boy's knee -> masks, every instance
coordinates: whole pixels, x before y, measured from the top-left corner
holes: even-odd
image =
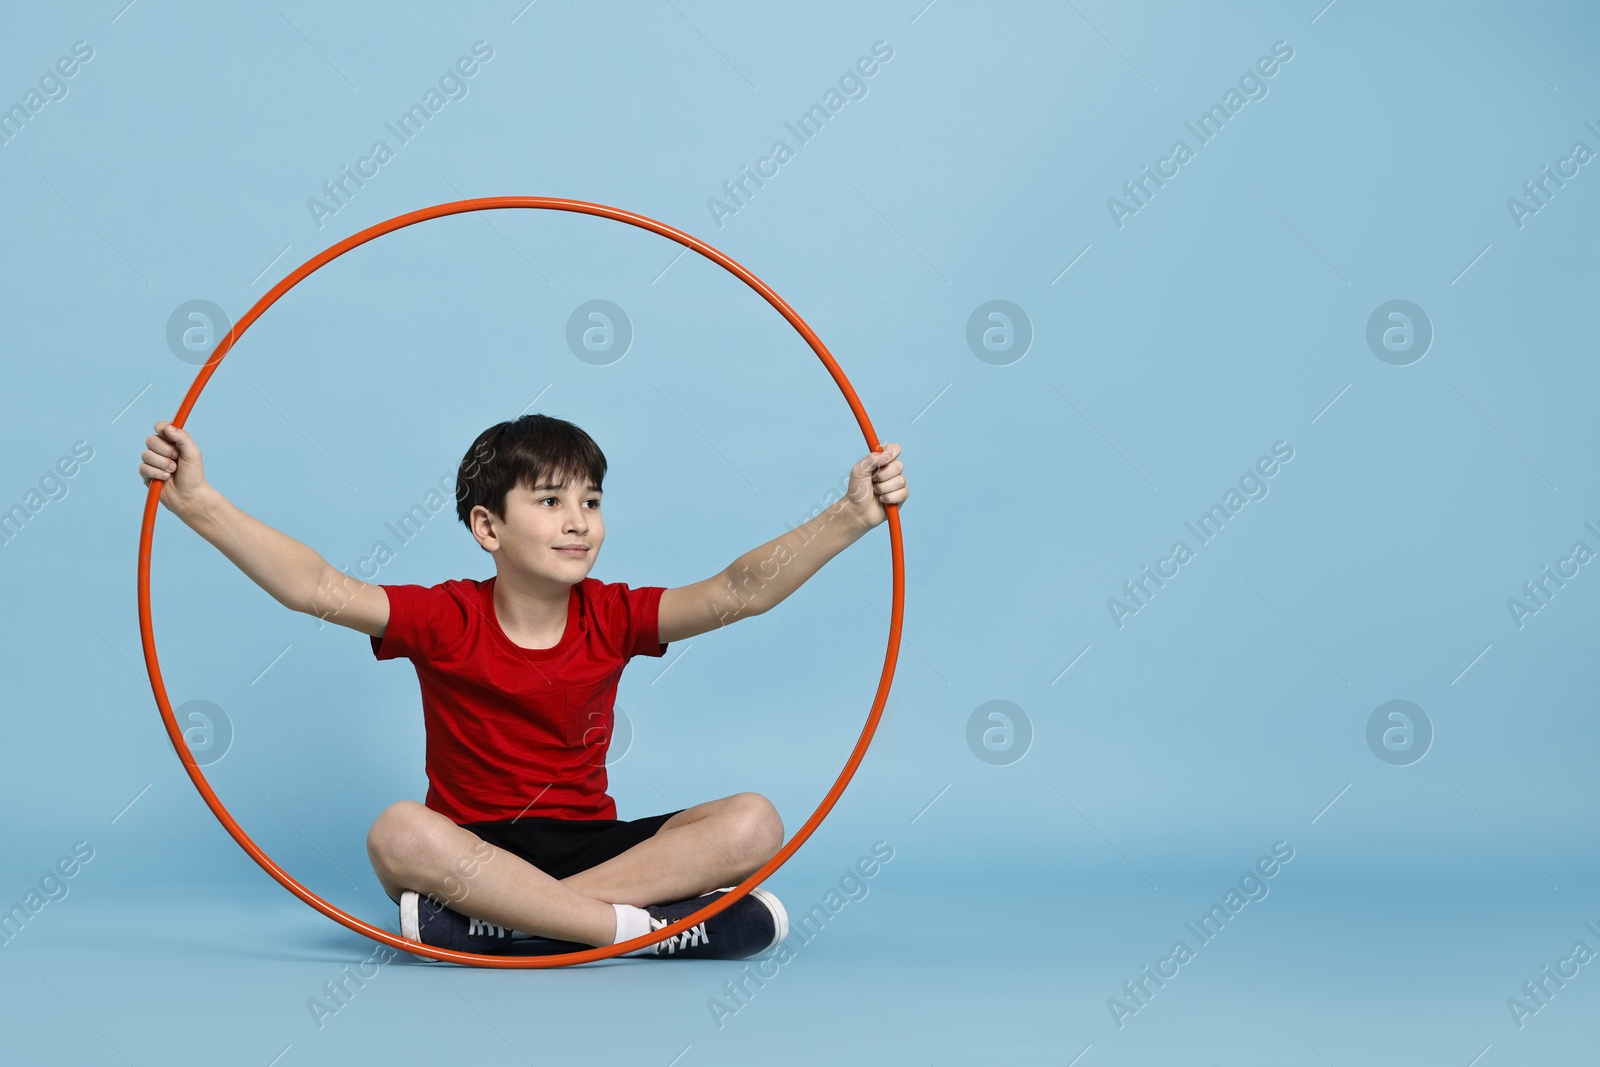
[[[778,851],[784,839],[784,830],[781,818],[772,802],[762,794],[748,792],[733,795],[730,799],[735,811],[740,843],[743,850],[763,863]]]
[[[393,803],[383,810],[374,822],[367,835],[367,849],[372,860],[391,869],[398,867],[405,857],[415,855],[425,838],[425,823],[429,813],[425,806],[414,801],[404,800]]]

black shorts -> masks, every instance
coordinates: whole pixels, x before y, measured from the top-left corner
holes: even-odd
[[[652,836],[677,811],[631,820],[593,819],[564,819],[540,817],[524,817],[513,820],[460,824],[466,829],[492,845],[516,855],[552,877],[562,879],[611,859]]]

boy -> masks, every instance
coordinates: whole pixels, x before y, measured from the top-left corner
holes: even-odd
[[[629,657],[664,655],[667,645],[769,610],[909,497],[897,444],[890,444],[853,465],[846,496],[800,527],[741,556],[716,576],[681,588],[630,587],[589,577],[606,533],[599,506],[607,460],[587,433],[569,422],[535,413],[495,425],[478,436],[458,468],[456,513],[495,562],[495,577],[432,586],[368,584],[335,569],[314,550],[240,511],[205,481],[200,450],[188,432],[161,419],[140,458],[143,483],[162,479],[161,502],[283,605],[369,634],[376,659],[411,658],[421,686],[426,736],[427,800],[394,802],[380,814],[368,834],[368,854],[382,887],[399,906],[402,936],[425,944],[478,953],[506,953],[516,938],[539,937],[597,947],[644,935],[703,907],[772,858],[785,839],[779,815],[765,796],[744,792],[643,819],[619,821],[604,769],[617,682]],[[787,935],[787,915],[774,894],[759,888],[712,918],[640,952],[658,957],[745,959],[771,948]]]

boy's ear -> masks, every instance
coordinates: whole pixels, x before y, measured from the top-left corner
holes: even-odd
[[[480,504],[475,506],[469,514],[471,532],[482,548],[491,552],[498,547],[498,538],[493,526],[495,519],[489,509]]]

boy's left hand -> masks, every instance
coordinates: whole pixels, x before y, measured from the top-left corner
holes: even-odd
[[[885,443],[879,452],[869,454],[851,468],[845,504],[860,521],[865,529],[870,529],[887,520],[884,505],[900,505],[908,498],[909,492],[899,457],[901,450],[897,443]]]

